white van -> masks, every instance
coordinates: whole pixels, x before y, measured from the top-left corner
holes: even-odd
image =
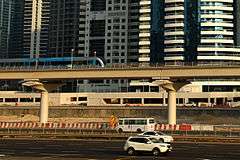
[[[125,132],[123,131],[132,132],[138,132],[149,131],[153,131],[155,130],[155,126],[156,124],[154,118],[119,118],[118,120],[118,124],[116,128],[118,132]]]

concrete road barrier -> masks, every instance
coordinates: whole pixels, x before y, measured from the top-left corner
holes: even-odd
[[[56,128],[69,129],[101,129],[103,124],[103,123],[94,122],[90,122],[72,123],[47,123],[29,122],[0,122],[0,128],[48,128],[52,129]]]

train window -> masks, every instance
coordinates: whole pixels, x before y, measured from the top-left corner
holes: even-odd
[[[123,104],[129,103],[136,104],[141,104],[142,102],[141,98],[124,98],[123,100]]]
[[[178,98],[177,100],[178,104],[183,104],[183,98]]]
[[[77,97],[71,97],[70,100],[72,102],[76,102],[77,101]]]
[[[113,99],[109,98],[105,98],[103,99],[106,104],[120,104],[120,98],[115,98]]]
[[[35,102],[40,102],[41,100],[41,98],[35,98]]]
[[[0,102],[3,102],[3,98],[0,98]]]
[[[161,98],[145,98],[144,101],[145,104],[162,104],[163,103],[163,99]]]
[[[78,101],[87,101],[87,97],[78,97]]]
[[[33,102],[33,98],[20,98],[20,102]]]
[[[5,98],[5,102],[18,102],[18,98]]]

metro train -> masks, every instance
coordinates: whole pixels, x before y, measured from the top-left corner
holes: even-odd
[[[78,65],[91,65],[95,66],[104,67],[105,65],[102,59],[97,57],[57,57],[55,58],[23,58],[5,59],[0,59],[0,67],[31,67],[40,68],[44,66],[61,66],[70,67]]]

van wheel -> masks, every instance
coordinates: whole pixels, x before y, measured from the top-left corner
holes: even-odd
[[[120,127],[118,130],[119,133],[122,133],[123,131],[122,127],[121,129]]]
[[[131,156],[132,156],[136,153],[135,152],[134,148],[130,147],[129,149],[128,147],[127,154]]]
[[[152,152],[154,156],[159,156],[160,154],[160,152],[158,148],[154,148]]]
[[[138,133],[141,133],[142,131],[139,127],[137,130]]]

